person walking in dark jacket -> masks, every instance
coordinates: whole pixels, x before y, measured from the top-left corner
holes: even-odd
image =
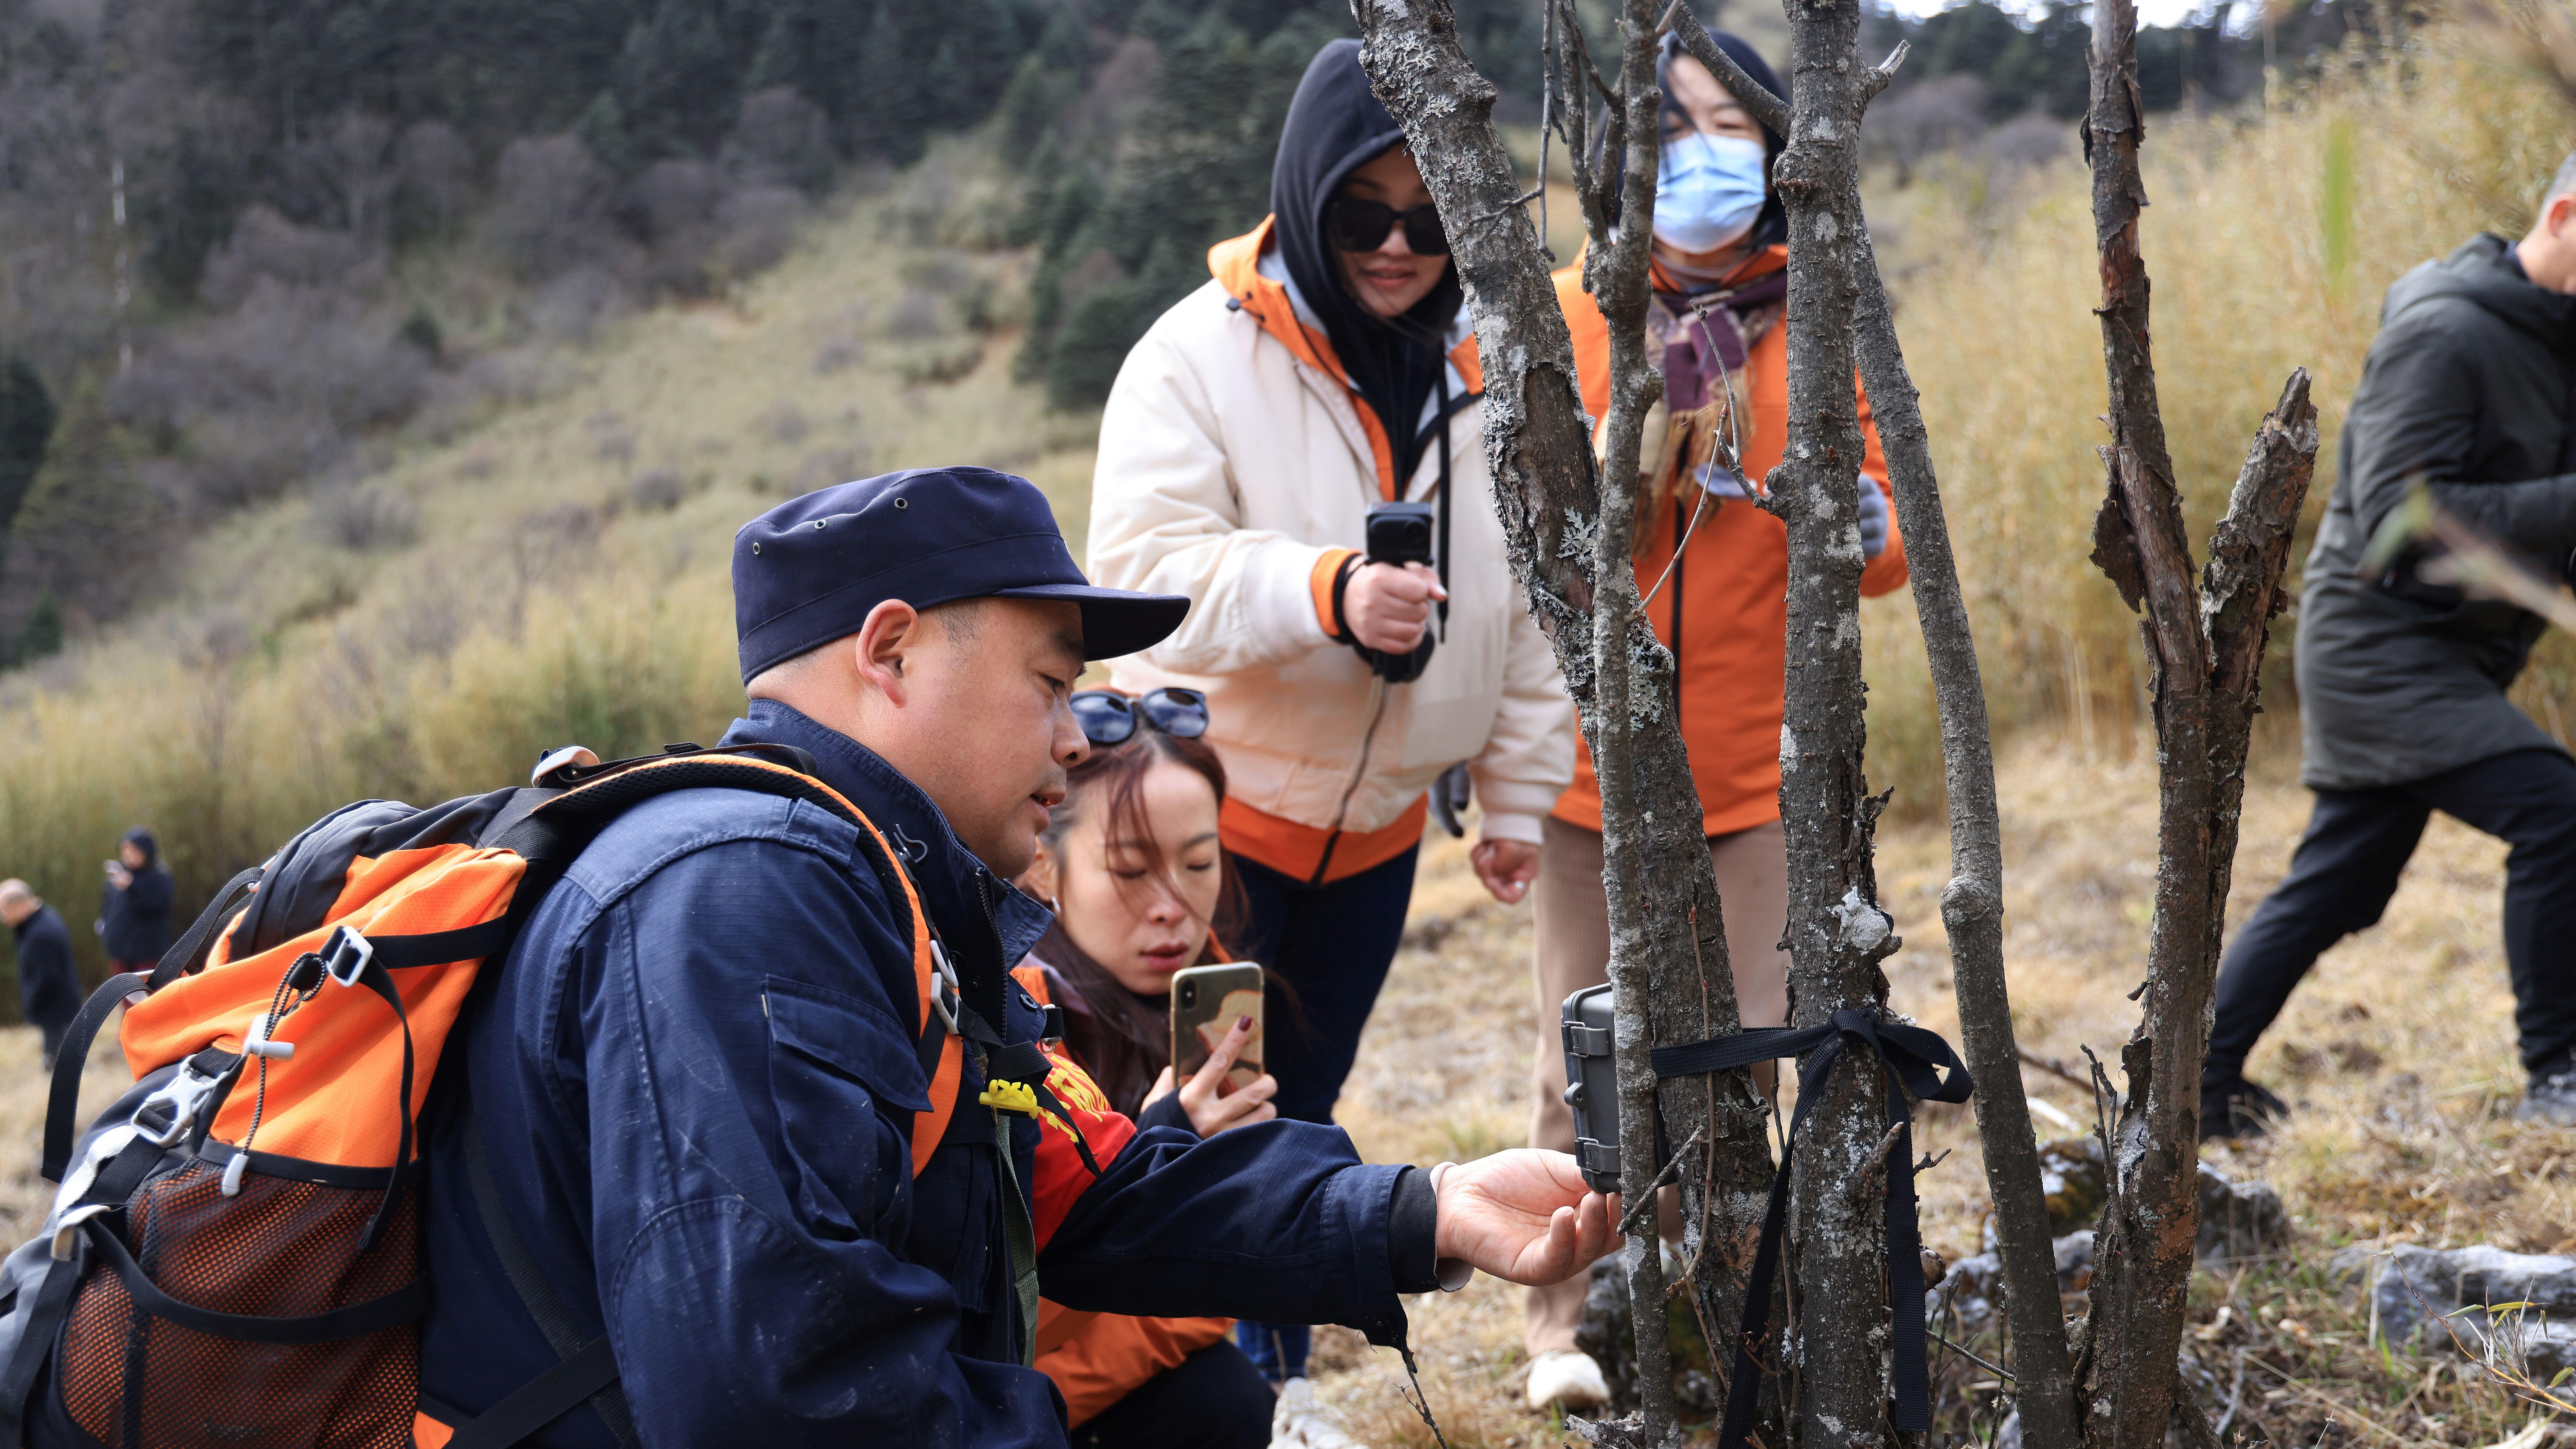
[[[151,971],[170,944],[174,884],[169,872],[160,862],[156,836],[148,827],[136,826],[120,839],[118,858],[105,863],[107,890],[95,928],[116,971]]]
[[[14,929],[15,957],[23,1020],[41,1030],[43,1063],[51,1068],[66,1030],[81,1005],[80,984],[69,935],[60,914],[44,903],[22,879],[0,880],[0,921]]]
[[[1389,1344],[1405,1332],[1399,1294],[1463,1283],[1470,1265],[1532,1283],[1580,1272],[1609,1243],[1608,1208],[1565,1155],[1521,1149],[1434,1170],[1362,1165],[1337,1127],[1278,1119],[1215,1135],[1129,1123],[1071,1059],[1050,1052],[1042,1081],[1066,1110],[1041,1122],[1000,1068],[1031,1051],[1047,1017],[1007,973],[1052,919],[1014,888],[1088,744],[1068,701],[1086,659],[1143,648],[1178,624],[1186,600],[1088,586],[1032,484],[988,469],[952,467],[887,475],[790,500],[742,529],[733,556],[740,658],[750,705],[723,743],[797,752],[866,822],[805,802],[727,789],[682,790],[636,806],[601,833],[536,906],[491,985],[458,1022],[471,1109],[429,1146],[422,1224],[434,1298],[420,1332],[422,1401],[475,1415],[604,1334],[619,1380],[524,1441],[549,1446],[1066,1445],[1062,1400],[1031,1363],[1036,1293],[1077,1311],[1348,1323]],[[882,880],[862,846],[870,830],[901,860],[908,890]],[[477,1216],[500,1212],[526,1248],[505,1264]],[[937,1141],[912,1140],[944,1091],[956,1105]]]
[[[2556,578],[2568,575],[2576,526],[2576,154],[2553,179],[2536,223],[2519,243],[2483,234],[2393,284],[2342,433],[2337,480],[2305,570],[2295,654],[2303,721],[2303,782],[2316,793],[2314,814],[2285,879],[2243,927],[2224,960],[2202,1090],[2203,1136],[2256,1134],[2281,1102],[2242,1076],[2246,1056],[2322,949],[2377,922],[2435,809],[2509,843],[2502,927],[2528,1084],[2521,1116],[2576,1126],[2576,760],[2506,698],[2545,623],[2532,613],[2427,583],[2408,559],[2375,578],[2358,576],[2365,550],[2381,521],[2421,483],[2439,506]]]

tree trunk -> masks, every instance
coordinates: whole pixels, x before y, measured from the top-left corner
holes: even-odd
[[[1917,393],[1905,365],[1884,287],[1865,229],[1855,255],[1857,356],[1894,487],[1896,512],[1940,712],[1954,874],[1942,897],[1966,1060],[1980,1087],[1975,1098],[1984,1164],[1995,1209],[2007,1307],[2014,1332],[2015,1394],[2025,1442],[2035,1449],[2068,1449],[2075,1441],[2070,1367],[2035,1141],[2020,1075],[2002,952],[2002,860],[1990,733],[1978,661],[1951,548]],[[1790,110],[1718,49],[1688,8],[1677,4],[1673,18],[1686,46],[1762,124],[1787,135]]]
[[[1640,417],[1661,390],[1642,336],[1654,167],[1653,14],[1644,0],[1626,0],[1617,162],[1630,173],[1620,199],[1618,244],[1607,238],[1606,187],[1583,166],[1583,146],[1569,145],[1594,242],[1586,266],[1613,333],[1613,400],[1606,463],[1596,466],[1564,323],[1539,237],[1522,208],[1515,171],[1490,119],[1494,90],[1465,60],[1448,0],[1359,0],[1364,63],[1376,91],[1400,123],[1443,218],[1477,331],[1485,383],[1483,427],[1509,558],[1554,649],[1582,718],[1604,793],[1605,890],[1610,901],[1624,1184],[1640,1197],[1663,1165],[1654,1156],[1652,1044],[1732,1034],[1740,1025],[1702,817],[1670,698],[1672,660],[1638,610],[1629,546]],[[1748,1263],[1771,1172],[1766,1102],[1741,1070],[1664,1090],[1662,1111],[1674,1145],[1705,1137],[1706,1157],[1681,1171],[1689,1250],[1708,1240],[1698,1259],[1702,1303],[1714,1322],[1732,1324],[1741,1311],[1740,1260]],[[1626,1248],[1649,1444],[1667,1442],[1674,1424],[1663,1330],[1664,1285],[1651,1210]],[[1578,137],[1585,93],[1562,98]]]
[[[2002,856],[1991,738],[1979,667],[1915,389],[1904,364],[1880,274],[1870,256],[1861,269],[1860,365],[1894,486],[1896,518],[1906,541],[1908,568],[1941,720],[1953,874],[1941,897],[1965,1059],[1977,1083],[1975,1102],[1982,1158],[1994,1209],[2011,1340],[2014,1400],[2029,1449],[2071,1449],[2076,1442],[2071,1367],[2036,1142],[2021,1075],[2003,958]]]
[[[2085,1443],[2098,1449],[2161,1449],[2181,1391],[2175,1370],[2198,1223],[2198,1089],[2239,821],[2244,765],[2269,620],[2282,604],[2279,584],[2319,443],[2305,370],[2295,370],[2257,436],[2215,537],[2208,574],[2195,584],[2190,544],[2160,420],[2149,333],[2149,285],[2139,246],[2139,215],[2146,200],[2138,160],[2143,118],[2136,81],[2134,0],[2097,0],[2094,13],[2091,104],[2086,124],[2103,292],[2101,316],[2112,441],[2104,450],[2110,491],[2096,522],[2094,557],[2133,609],[2145,605],[2152,716],[2158,736],[2160,783],[2157,892],[2141,1024],[2121,1053],[2129,1088],[2108,1143],[2111,1172],[2079,1378]]]
[[[1787,648],[1780,801],[1788,848],[1788,927],[1793,1026],[1815,1025],[1848,1008],[1884,1011],[1887,985],[1879,964],[1898,944],[1876,899],[1871,837],[1881,802],[1870,797],[1864,776],[1859,584],[1863,564],[1857,509],[1864,449],[1855,389],[1856,260],[1865,233],[1858,200],[1856,146],[1869,91],[1854,55],[1859,26],[1858,0],[1792,6],[1793,107],[1787,145],[1774,172],[1789,224],[1787,335],[1788,430],[1782,464],[1769,475],[1770,507],[1787,522]],[[1875,1056],[1854,1052],[1826,1083],[1801,1079],[1801,1097],[1815,1096],[1813,1112],[1794,1154],[1788,1263],[1804,1308],[1791,1349],[1797,1442],[1806,1449],[1861,1449],[1886,1439],[1884,1200],[1870,1185],[1884,1129],[1885,1088]]]

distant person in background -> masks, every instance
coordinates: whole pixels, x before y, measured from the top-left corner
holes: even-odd
[[[1649,343],[1662,364],[1664,395],[1647,422],[1637,490],[1635,573],[1653,628],[1674,653],[1679,718],[1721,897],[1728,949],[1743,1026],[1786,1024],[1786,853],[1779,803],[1788,569],[1785,524],[1750,501],[1782,456],[1787,427],[1785,214],[1769,182],[1783,140],[1762,128],[1700,62],[1668,40],[1660,64],[1662,152],[1653,219]],[[1558,1030],[1563,998],[1606,979],[1609,949],[1600,788],[1587,753],[1579,750],[1574,781],[1548,819],[1535,897],[1536,971],[1541,1021],[1533,1064],[1531,1144],[1572,1152],[1576,1143]],[[1538,1408],[1591,1408],[1609,1393],[1598,1365],[1573,1345],[1587,1286],[1582,1277],[1526,1294],[1527,1400]],[[1858,496],[1863,595],[1881,596],[1908,580],[1902,540],[1892,523],[1883,457],[1865,396]],[[1575,263],[1555,274],[1586,409],[1606,427],[1611,383],[1608,328]],[[1712,37],[1753,78],[1779,96],[1788,92],[1760,54],[1736,35]],[[1729,414],[1740,446],[1741,477],[1714,460]]]
[[[41,1030],[43,1062],[51,1068],[66,1030],[81,1005],[80,983],[68,931],[59,913],[44,903],[22,879],[0,880],[0,922],[12,927],[15,937],[15,960],[23,1020]]]
[[[1399,126],[1372,93],[1352,40],[1324,46],[1301,79],[1282,130],[1268,220],[1210,251],[1211,282],[1167,310],[1126,358],[1103,413],[1092,499],[1090,568],[1105,586],[1188,595],[1194,606],[1178,629],[1150,650],[1113,661],[1112,682],[1135,695],[1173,686],[1206,694],[1214,721],[1208,733],[1230,780],[1220,831],[1250,909],[1237,955],[1270,968],[1296,993],[1300,1010],[1269,1025],[1265,1038],[1281,1118],[1327,1123],[1402,935],[1432,783],[1463,761],[1483,813],[1471,865],[1497,901],[1520,901],[1537,869],[1541,820],[1571,777],[1574,716],[1553,654],[1508,566],[1483,446],[1480,367],[1444,232]],[[1369,507],[1392,500],[1435,504],[1434,566],[1365,561]],[[1302,1377],[1309,1338],[1304,1328],[1244,1324],[1240,1341],[1275,1383]],[[1402,657],[1437,629],[1435,648],[1418,678],[1390,683],[1358,649]]]
[[[95,928],[116,971],[151,971],[170,944],[174,886],[170,873],[160,863],[156,836],[148,828],[137,826],[121,837],[117,858],[104,864],[108,889]]]
[[[2392,284],[2342,431],[2336,480],[2305,569],[2295,648],[2303,737],[2302,782],[2316,794],[2313,815],[2283,881],[2244,924],[2223,961],[2199,1104],[2203,1137],[2258,1136],[2284,1104],[2242,1074],[2247,1056],[2322,950],[2378,921],[2434,810],[2508,842],[2502,928],[2527,1086],[2520,1117],[2576,1127],[2576,760],[2506,697],[2546,624],[2539,616],[2502,602],[2472,599],[2423,575],[2416,549],[2373,578],[2359,573],[2366,548],[2386,517],[2422,485],[2435,504],[2558,581],[2576,560],[2576,220],[2576,154],[2561,164],[2524,239],[2481,234]]]

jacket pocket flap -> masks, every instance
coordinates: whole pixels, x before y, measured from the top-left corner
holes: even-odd
[[[814,984],[772,976],[764,984],[764,1006],[775,1041],[831,1071],[856,1080],[887,1107],[921,1113],[931,1109],[912,1034],[880,1006]]]

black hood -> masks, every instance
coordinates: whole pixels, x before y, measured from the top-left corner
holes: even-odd
[[[1399,486],[1410,479],[1421,455],[1420,419],[1445,367],[1444,336],[1463,299],[1454,265],[1431,293],[1402,317],[1388,321],[1375,317],[1345,291],[1337,261],[1322,238],[1320,216],[1326,202],[1353,170],[1403,142],[1402,129],[1370,89],[1356,40],[1342,39],[1325,45],[1306,69],[1287,114],[1274,167],[1272,200],[1277,250],[1301,296],[1319,319],[1352,384],[1384,425],[1394,451]]]
[[[148,828],[138,826],[127,831],[121,838],[121,843],[129,843],[137,846],[145,856],[144,869],[151,869],[159,865],[159,854],[156,835]]]
[[[2417,302],[2440,297],[2464,298],[2518,329],[2527,332],[2561,356],[2576,354],[2576,298],[2535,284],[2525,275],[2506,238],[2482,232],[2440,260],[2423,263],[2391,285],[2384,300],[2382,324]]]

